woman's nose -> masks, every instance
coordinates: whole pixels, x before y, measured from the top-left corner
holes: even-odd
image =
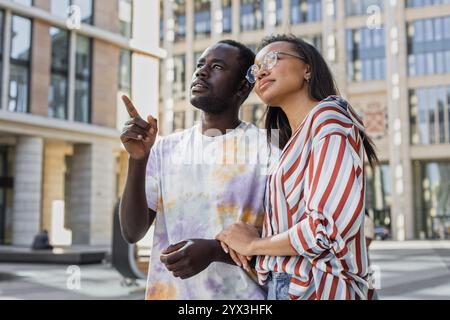
[[[259,80],[268,75],[269,71],[265,67],[261,67],[258,71],[256,75],[256,79],[260,79]]]

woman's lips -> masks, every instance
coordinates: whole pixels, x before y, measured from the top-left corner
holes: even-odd
[[[266,89],[272,84],[273,84],[274,80],[271,80],[267,81],[263,83],[259,86],[259,91],[262,91]]]

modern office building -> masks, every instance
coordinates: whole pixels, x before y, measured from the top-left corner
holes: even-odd
[[[307,40],[320,50],[334,72],[340,91],[363,116],[369,135],[375,139],[381,162],[374,170],[367,168],[367,207],[377,225],[388,227],[394,240],[437,238],[450,238],[450,0],[185,0],[160,0],[160,45],[169,53],[160,71],[160,122],[163,135],[192,125],[201,115],[189,103],[189,83],[199,56],[206,47],[221,39],[231,38],[242,42],[254,49],[265,35],[276,33],[292,33]],[[242,108],[242,118],[259,124],[265,108],[253,93]]]
[[[30,246],[35,235],[41,230],[48,229],[53,245],[107,246],[111,245],[113,209],[123,185],[127,158],[119,140],[120,130],[128,116],[120,100],[122,92],[130,95],[142,114],[157,114],[158,102],[158,68],[160,58],[165,57],[165,51],[159,47],[157,32],[150,32],[158,29],[158,5],[156,1],[140,0],[0,0],[0,240],[1,245]]]

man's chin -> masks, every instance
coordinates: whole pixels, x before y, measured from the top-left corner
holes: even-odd
[[[190,101],[191,104],[196,108],[206,113],[219,114],[223,111],[222,107],[217,106],[217,100],[211,97],[205,97],[191,96]]]

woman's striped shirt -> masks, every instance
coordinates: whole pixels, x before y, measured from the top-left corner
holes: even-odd
[[[269,237],[282,233],[287,233],[291,245],[299,255],[290,257],[278,256],[260,256],[257,260],[257,267],[260,283],[265,283],[269,272],[284,272],[292,275],[289,291],[290,299],[368,299],[369,284],[367,280],[368,266],[364,233],[364,204],[365,192],[363,134],[364,127],[361,120],[347,102],[338,96],[331,96],[321,102],[310,112],[282,151],[280,160],[273,169],[267,182],[265,201],[265,217],[262,237]]]

